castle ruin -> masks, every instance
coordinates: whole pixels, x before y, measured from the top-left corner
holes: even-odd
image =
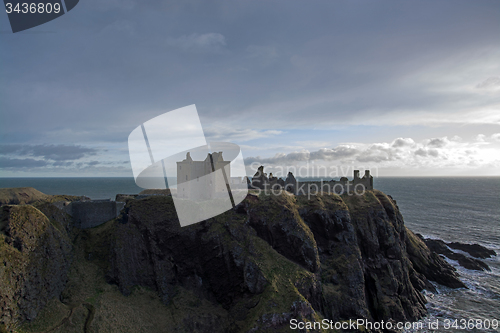
[[[177,162],[177,196],[180,198],[186,198],[196,200],[206,200],[214,197],[227,191],[231,192],[230,185],[236,182],[240,184],[246,183],[245,188],[276,192],[283,191],[287,191],[296,195],[362,193],[367,190],[373,190],[373,178],[370,174],[370,170],[365,170],[364,176],[360,178],[360,170],[354,170],[354,176],[352,182],[345,177],[341,177],[340,180],[298,181],[290,171],[285,179],[276,177],[271,173],[268,177],[264,170],[264,166],[260,166],[251,181],[247,177],[235,179],[231,178],[230,167],[230,161],[224,161],[221,152],[208,153],[204,161],[194,161],[188,151],[185,159],[181,162]],[[214,172],[220,170],[223,172]]]
[[[277,192],[285,190],[296,195],[334,194],[355,193],[360,193],[369,190],[373,190],[373,176],[371,176],[369,170],[365,170],[364,176],[360,179],[359,170],[354,170],[354,176],[351,182],[345,177],[341,177],[339,181],[334,180],[326,181],[322,180],[318,181],[297,181],[293,174],[289,172],[285,180],[273,176],[272,173],[268,176],[264,171],[264,167],[260,166],[253,177],[249,188],[254,189]]]
[[[120,212],[125,207],[125,202],[114,201],[107,199],[105,200],[82,200],[70,202],[59,201],[54,203],[54,205],[72,217],[77,228],[85,229],[95,227],[119,216]]]
[[[190,153],[188,152],[185,159],[181,162],[177,162],[177,196],[180,198],[187,198],[195,200],[213,198],[219,193],[226,193],[230,191],[229,186],[229,179],[231,178],[230,167],[230,161],[224,161],[221,152],[208,153],[204,161],[194,161],[191,157]],[[196,184],[191,183],[192,180],[196,180]],[[214,172],[220,170],[223,172]]]

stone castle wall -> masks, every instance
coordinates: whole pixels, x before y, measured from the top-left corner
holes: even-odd
[[[61,207],[65,212],[72,216],[75,226],[75,227],[83,229],[95,227],[117,217],[124,206],[126,202],[119,202],[108,200],[93,200],[89,201],[75,201]]]
[[[265,172],[264,174],[264,168],[262,165],[255,174],[249,187],[251,189],[259,189],[269,191],[278,191],[285,190],[297,195],[332,194],[357,193],[361,193],[367,190],[373,190],[373,178],[370,174],[369,170],[365,170],[365,174],[361,179],[359,176],[359,170],[354,170],[354,176],[352,182],[343,176],[340,180],[320,181],[297,181],[291,172],[289,172],[285,180],[275,177],[270,173],[269,178]]]
[[[227,192],[226,177],[229,182],[231,178],[230,168],[230,161],[223,161],[222,152],[217,152],[209,153],[204,161],[194,161],[188,152],[185,159],[177,163],[177,195],[181,198],[187,198],[197,200],[209,199],[222,192]]]

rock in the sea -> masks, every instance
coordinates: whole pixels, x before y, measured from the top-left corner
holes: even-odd
[[[452,242],[450,243],[446,243],[449,247],[454,249],[463,251],[468,253],[472,256],[476,258],[482,259],[491,258],[492,256],[496,256],[496,252],[493,250],[487,248],[478,244],[468,244],[456,242]]]
[[[479,245],[473,246],[468,244],[454,243],[448,243],[438,239],[424,239],[420,234],[419,236],[431,250],[448,258],[452,260],[456,260],[459,264],[461,266],[467,269],[474,270],[484,270],[491,271],[488,265],[482,261],[474,258],[471,258],[461,253],[458,253],[450,250],[449,246],[453,244],[455,249],[468,249],[472,252],[474,251],[478,255],[482,255],[489,254],[491,250],[489,250]],[[470,250],[471,248],[475,250]]]

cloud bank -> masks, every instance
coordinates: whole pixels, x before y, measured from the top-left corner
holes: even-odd
[[[363,143],[349,143],[341,144],[333,148],[322,148],[314,151],[310,151],[305,149],[288,153],[278,153],[271,157],[249,157],[245,159],[245,163],[254,169],[261,164],[271,167],[299,167],[307,163],[309,167],[357,165],[365,169],[396,169],[405,170],[409,173],[416,170],[442,169],[451,170],[477,169],[490,168],[494,169],[500,167],[500,157],[497,153],[499,148],[500,133],[496,133],[490,136],[478,135],[482,139],[468,142],[457,136],[451,138],[443,137],[425,139],[417,142],[411,138],[397,138],[390,142],[383,142],[367,144]]]

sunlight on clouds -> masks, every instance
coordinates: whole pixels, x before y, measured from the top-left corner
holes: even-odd
[[[397,138],[390,142],[383,142],[367,144],[361,143],[355,143],[341,144],[334,148],[323,148],[313,151],[303,149],[286,153],[278,153],[271,157],[249,157],[245,159],[247,165],[263,164],[272,167],[280,166],[297,167],[312,163],[317,166],[329,166],[357,165],[363,168],[381,170],[381,175],[390,176],[383,170],[390,170],[399,169],[398,174],[402,175],[414,174],[415,170],[421,175],[443,175],[447,172],[454,174],[469,174],[475,170],[481,170],[481,174],[500,175],[500,145],[497,140],[500,136],[500,132],[489,137],[480,134],[473,141],[465,141],[457,136],[449,137],[430,138],[417,142],[411,138]]]
[[[500,133],[496,133],[491,135],[491,139],[495,141],[499,141],[500,143]]]

